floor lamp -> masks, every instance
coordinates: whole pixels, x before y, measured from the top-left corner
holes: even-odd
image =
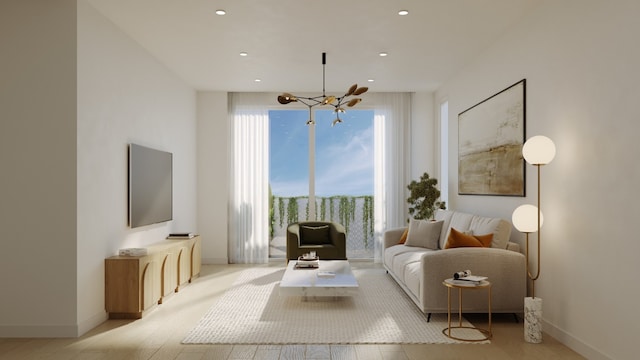
[[[540,167],[551,162],[555,156],[556,151],[554,143],[548,138],[544,136],[534,136],[525,142],[522,152],[524,158],[528,163],[537,167],[537,207],[535,206],[526,204],[519,207],[513,212],[512,219],[514,226],[519,231],[525,233],[526,237],[526,264],[527,276],[532,282],[532,296],[525,298],[524,306],[525,324],[525,341],[532,343],[540,343],[542,340],[542,298],[535,298],[535,281],[539,278],[540,272],[540,263],[541,251],[540,253],[541,239],[540,232],[543,221],[543,217],[540,208]],[[529,233],[537,231],[537,266],[535,275],[532,274],[529,263]]]

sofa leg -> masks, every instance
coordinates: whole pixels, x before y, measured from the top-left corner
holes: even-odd
[[[519,323],[519,319],[517,314],[515,313],[513,313],[514,319],[516,323]]]
[[[431,314],[433,313],[428,313],[427,318],[427,322],[430,322]]]

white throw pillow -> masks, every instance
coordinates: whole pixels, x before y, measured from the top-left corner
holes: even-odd
[[[420,247],[436,250],[438,249],[438,243],[440,236],[440,234],[444,221],[436,221],[418,220],[410,219],[409,229],[405,245],[409,246]]]

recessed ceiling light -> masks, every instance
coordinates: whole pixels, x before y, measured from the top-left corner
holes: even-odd
[[[374,79],[368,79],[368,82],[373,82],[376,80]]]
[[[246,52],[240,52],[240,54],[239,55],[243,57],[249,56],[248,55],[248,53]]]
[[[226,11],[222,9],[219,9],[215,11],[215,14],[220,15],[225,15],[226,13]]]
[[[407,10],[400,10],[398,13],[398,15],[403,16],[408,15],[409,13],[409,11]]]
[[[261,79],[255,79],[254,82],[261,82]]]
[[[384,52],[380,52],[379,55],[379,56],[384,57],[388,56],[388,53]]]

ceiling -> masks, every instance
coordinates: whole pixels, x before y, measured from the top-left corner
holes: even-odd
[[[321,1],[281,0],[87,0],[96,8],[167,67],[196,89],[206,91],[263,92],[320,92],[323,84],[321,54],[326,51],[326,91],[343,91],[355,82],[376,92],[433,91],[535,8],[539,0],[325,0]],[[216,9],[224,9],[228,13],[223,16],[215,15]],[[409,10],[406,16],[398,16],[398,10]],[[386,57],[379,56],[380,51],[388,53]]]

